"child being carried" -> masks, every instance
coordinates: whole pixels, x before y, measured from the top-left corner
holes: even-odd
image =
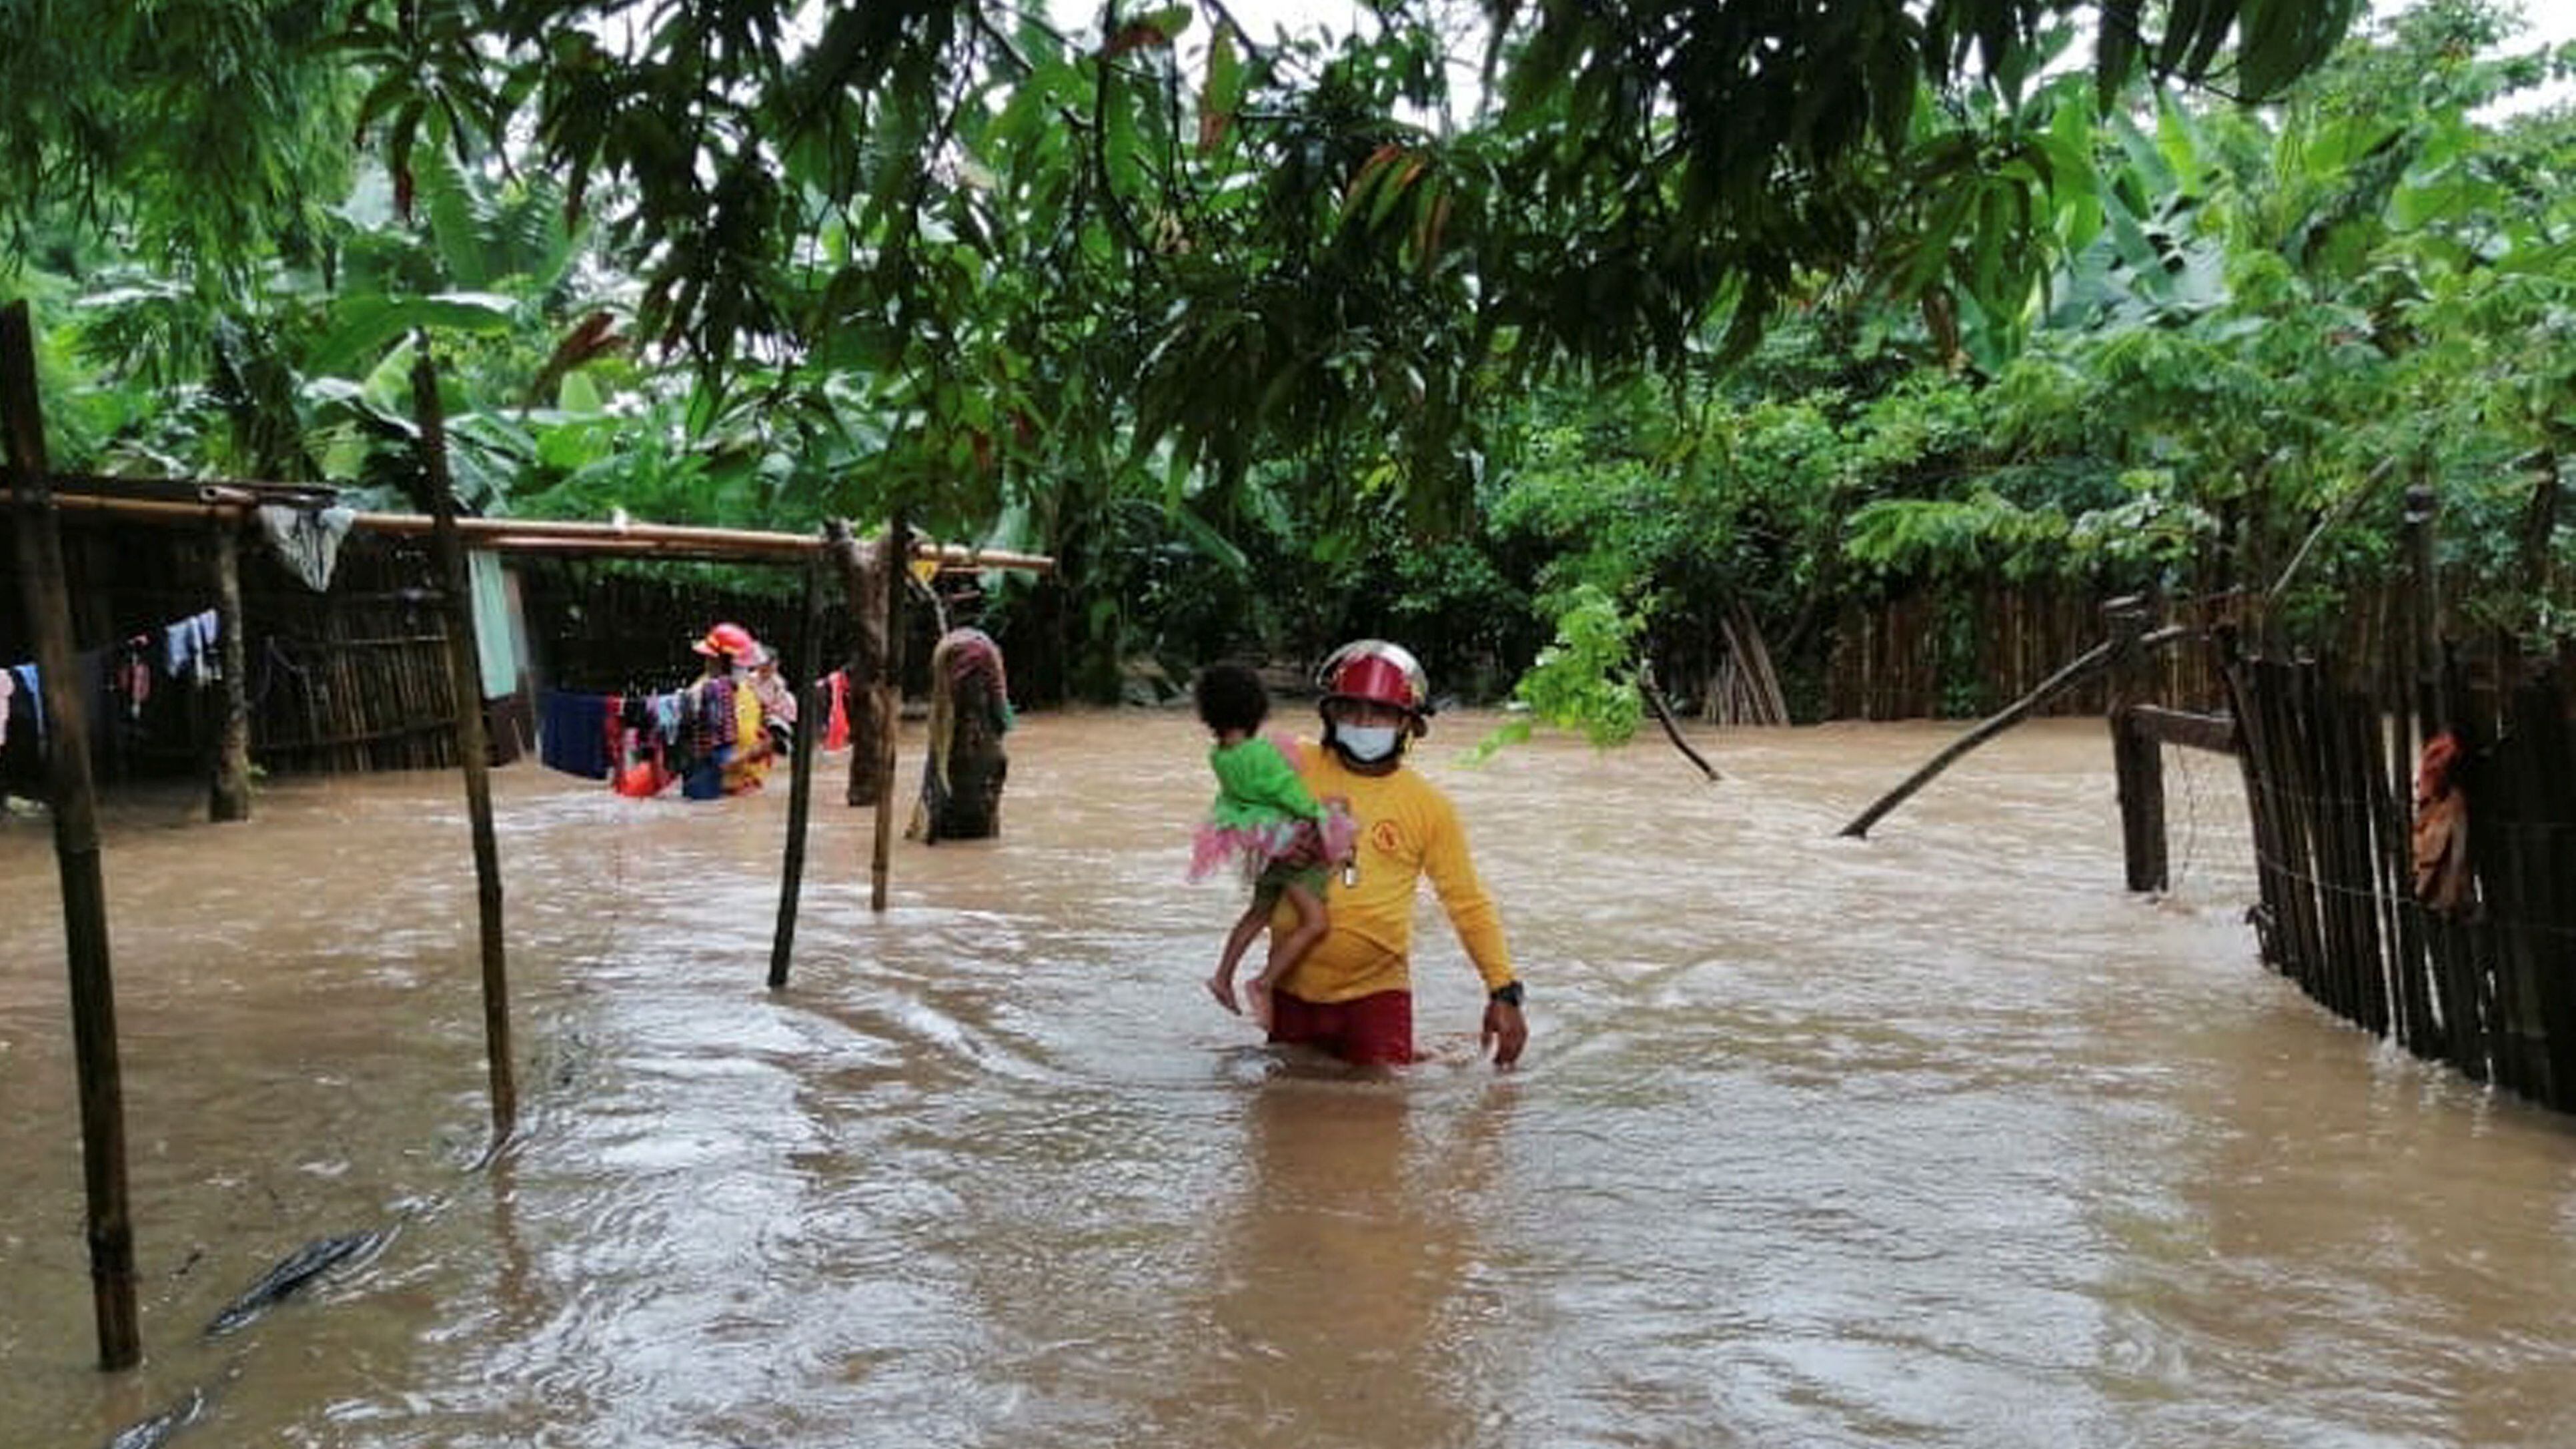
[[[1202,670],[1195,683],[1196,707],[1215,740],[1208,758],[1221,788],[1207,818],[1196,833],[1189,878],[1197,880],[1234,861],[1254,884],[1251,901],[1232,928],[1207,988],[1227,1011],[1242,1011],[1234,990],[1238,964],[1254,938],[1270,927],[1276,903],[1284,895],[1296,913],[1296,926],[1284,936],[1274,929],[1264,968],[1246,983],[1244,995],[1256,1020],[1269,1025],[1272,987],[1327,932],[1330,923],[1323,895],[1332,866],[1349,857],[1357,832],[1346,807],[1317,801],[1298,777],[1294,743],[1258,733],[1268,711],[1268,695],[1257,674],[1240,664],[1218,664]]]

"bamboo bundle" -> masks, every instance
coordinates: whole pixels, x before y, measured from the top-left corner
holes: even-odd
[[[1783,725],[1789,722],[1787,706],[1767,647],[1758,625],[1741,601],[1734,602],[1719,623],[1719,656],[1707,682],[1701,715],[1710,722],[1725,724]]]

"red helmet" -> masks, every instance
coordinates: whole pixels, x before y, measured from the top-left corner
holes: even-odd
[[[1418,733],[1421,719],[1431,711],[1427,678],[1419,663],[1402,647],[1382,640],[1368,639],[1348,643],[1330,654],[1318,670],[1317,683],[1326,703],[1338,699],[1362,701],[1393,707],[1413,715]]]
[[[741,625],[726,622],[714,625],[703,638],[691,645],[694,651],[705,656],[726,656],[737,662],[748,664],[760,647],[752,634]]]

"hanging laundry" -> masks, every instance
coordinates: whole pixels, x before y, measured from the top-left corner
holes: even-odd
[[[37,667],[33,664],[21,664],[12,668],[19,685],[19,696],[24,706],[25,713],[34,730],[34,737],[39,746],[43,744],[46,732],[43,698]]]
[[[826,732],[819,746],[825,751],[834,752],[850,748],[849,681],[846,670],[836,670],[826,677],[829,701]]]
[[[152,689],[153,671],[149,656],[150,641],[147,636],[135,635],[118,647],[111,672],[111,689],[124,702],[123,714],[128,721],[139,721]]]
[[[476,549],[467,554],[481,690],[486,699],[502,699],[518,694],[520,670],[513,611],[504,567],[498,554]]]
[[[218,611],[209,609],[195,616],[192,622],[197,634],[198,644],[195,660],[195,682],[201,686],[222,679],[220,640],[221,617]]]
[[[161,664],[163,673],[174,682],[182,681],[201,686],[221,678],[220,631],[220,613],[210,609],[164,627]]]
[[[309,510],[278,504],[266,504],[256,510],[262,530],[279,562],[315,593],[326,591],[335,567],[338,548],[354,521],[355,511],[342,507]]]
[[[612,785],[619,794],[634,798],[649,798],[667,788],[676,777],[669,765],[668,739],[659,726],[663,703],[675,700],[674,696],[641,697],[629,696],[611,723],[618,740]]]
[[[691,799],[714,799],[724,795],[725,767],[733,758],[739,737],[734,685],[728,677],[702,678],[686,691],[684,717],[684,750],[689,762],[682,774],[683,795]]]
[[[546,691],[541,697],[539,727],[539,754],[541,763],[556,770],[593,780],[609,778],[611,762],[608,749],[608,725],[615,701],[609,697]]]

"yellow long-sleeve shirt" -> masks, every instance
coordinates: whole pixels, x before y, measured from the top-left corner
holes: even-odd
[[[1516,979],[1498,914],[1474,868],[1461,824],[1448,797],[1409,767],[1378,777],[1353,772],[1332,750],[1301,740],[1299,773],[1317,799],[1344,798],[1358,827],[1356,882],[1346,885],[1342,872],[1334,872],[1326,897],[1331,930],[1278,984],[1291,995],[1317,1003],[1343,1001],[1386,990],[1409,989],[1410,940],[1418,882],[1427,874],[1454,930],[1489,991]],[[1283,901],[1273,929],[1293,929],[1293,909]]]

